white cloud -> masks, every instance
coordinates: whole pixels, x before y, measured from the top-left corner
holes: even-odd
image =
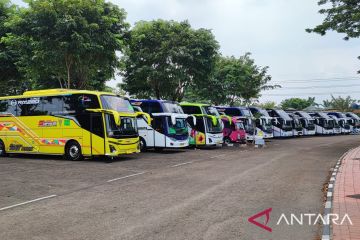
[[[133,24],[139,20],[172,19],[179,21],[188,19],[194,28],[205,28],[212,29],[221,46],[221,52],[225,55],[233,55],[238,56],[247,52],[252,52],[257,63],[262,66],[269,66],[271,75],[275,81],[285,81],[291,79],[308,79],[355,76],[357,71],[360,67],[360,61],[356,59],[360,52],[359,40],[343,41],[341,34],[331,33],[323,37],[313,34],[306,33],[305,29],[321,23],[323,17],[316,12],[320,9],[314,0],[194,0],[110,0],[114,3],[124,8],[128,14],[128,20]],[[288,84],[284,84],[284,89],[268,92],[270,94],[306,93],[311,91],[305,90],[285,90]],[[281,101],[286,96],[268,97],[263,96],[262,100],[272,100]],[[337,89],[324,89],[320,92],[330,93],[341,90]],[[310,82],[301,84],[301,86],[311,86],[320,84]],[[323,84],[345,84],[336,82],[320,83]],[[118,79],[110,82],[113,86],[120,80]],[[319,101],[328,96],[316,96]],[[360,94],[353,94],[353,97],[360,98]],[[351,91],[351,88],[344,88],[343,91]],[[13,2],[21,2],[17,0]]]

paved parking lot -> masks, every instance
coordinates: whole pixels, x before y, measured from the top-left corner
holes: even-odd
[[[118,239],[256,239],[316,239],[320,234],[321,230],[320,226],[296,226],[276,225],[276,221],[282,213],[321,213],[323,208],[323,198],[322,187],[327,180],[330,169],[341,155],[349,149],[359,145],[359,136],[335,136],[276,140],[272,140],[265,149],[255,149],[251,147],[232,147],[219,149],[187,150],[156,152],[149,152],[127,157],[111,162],[107,162],[100,159],[77,162],[70,162],[59,158],[34,156],[30,157],[13,157],[0,159],[0,239]],[[247,218],[267,208],[273,208],[269,224],[272,229],[272,234],[249,223]]]

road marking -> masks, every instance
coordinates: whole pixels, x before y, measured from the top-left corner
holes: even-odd
[[[332,192],[328,192],[327,195],[327,197],[332,197]]]
[[[35,199],[21,203],[5,207],[1,208],[0,207],[0,211],[8,210],[9,209],[24,205],[39,201],[51,198],[57,197],[57,195],[51,195],[49,196],[43,197]]]
[[[173,167],[177,167],[189,164],[192,164],[194,162],[184,162],[186,163],[182,163],[171,166],[173,169]]]
[[[227,155],[229,154],[221,154],[219,155],[218,155],[210,157],[210,159],[216,158]]]
[[[133,174],[122,177],[112,179],[107,181],[108,183],[124,179],[140,175],[147,173],[145,172],[141,172],[139,173]]]
[[[327,201],[325,205],[325,208],[331,208],[332,203],[330,202],[332,201]]]
[[[333,188],[334,185],[333,184],[329,184],[328,187],[329,189]]]

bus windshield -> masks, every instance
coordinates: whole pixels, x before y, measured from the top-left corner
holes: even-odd
[[[120,112],[128,112],[133,113],[134,111],[134,110],[129,100],[121,98],[122,97],[111,95],[103,95],[99,98],[101,98],[102,105],[104,109],[113,110]]]
[[[267,111],[263,109],[259,109],[259,113],[263,116],[266,117],[270,117],[270,116]]]
[[[211,115],[214,116],[220,116],[220,115],[217,109],[213,107],[209,106],[204,106],[205,114]]]
[[[243,112],[243,116],[250,117],[252,117],[251,111],[247,109],[242,109],[241,111]]]
[[[111,138],[115,138],[132,137],[137,136],[137,126],[136,119],[131,117],[121,117],[121,122],[120,126],[117,126],[115,122],[114,117],[112,114],[107,114],[105,115],[106,123],[107,136]]]
[[[167,119],[169,130],[169,134],[172,135],[187,135],[188,133],[187,123],[186,119],[180,118],[176,118],[176,122],[174,125],[172,122],[171,117],[167,117]]]
[[[244,130],[245,128],[243,122],[235,122],[235,129],[238,130]]]
[[[262,119],[261,120],[261,121],[263,128],[264,131],[269,132],[272,130],[272,124],[270,120]]]
[[[276,111],[279,116],[280,117],[287,121],[291,121],[292,120],[288,114],[283,110],[276,110]]]
[[[222,131],[222,127],[219,120],[218,119],[216,125],[214,125],[212,119],[208,117],[204,118],[206,119],[206,123],[207,127],[209,133],[221,133]]]
[[[163,112],[174,113],[184,114],[183,110],[179,104],[174,102],[163,102],[164,110],[165,111]]]

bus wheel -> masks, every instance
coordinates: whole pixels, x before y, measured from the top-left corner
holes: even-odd
[[[0,157],[2,157],[6,156],[5,145],[1,139],[0,141]]]
[[[231,144],[231,139],[229,137],[225,137],[223,141],[224,141],[225,144]]]
[[[83,158],[81,150],[81,147],[78,142],[74,141],[70,141],[66,144],[65,151],[65,155],[68,160],[75,161],[81,160]]]
[[[140,138],[140,148],[141,152],[145,152],[147,148],[146,141],[142,138]]]

